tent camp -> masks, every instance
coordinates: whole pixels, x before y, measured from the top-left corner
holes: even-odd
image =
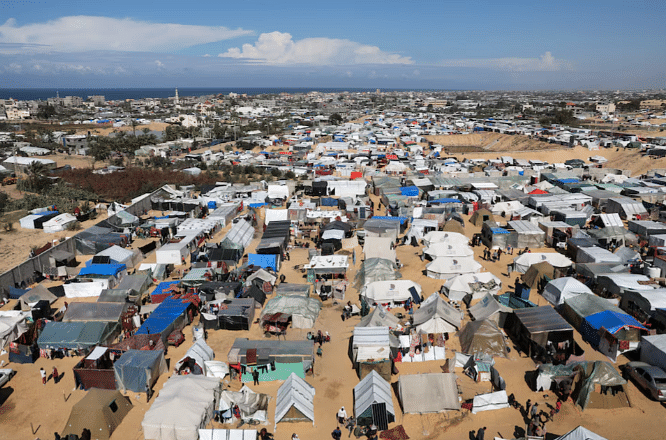
[[[385,380],[390,381],[391,376],[392,362],[391,346],[397,347],[399,343],[395,337],[390,334],[388,327],[354,327],[351,351],[353,364],[357,370],[360,380],[372,371],[377,371]]]
[[[555,440],[609,440],[593,432],[582,426],[578,426],[578,427],[561,436],[556,438]]]
[[[446,279],[463,274],[478,273],[484,267],[476,261],[475,262],[473,255],[468,257],[438,257],[433,261],[426,265],[427,276],[431,278],[440,279]]]
[[[460,410],[461,406],[458,397],[458,390],[456,382],[457,376],[453,373],[427,373],[429,374],[401,375],[398,382],[399,397],[405,414],[415,414],[436,413],[448,410]]]
[[[526,273],[530,266],[542,262],[548,262],[555,268],[567,268],[572,265],[572,261],[568,258],[558,253],[525,253],[515,258],[514,259],[514,270],[520,273]]]
[[[582,294],[592,294],[592,291],[585,285],[576,279],[571,277],[563,277],[551,281],[547,283],[541,295],[550,303],[555,306],[563,304],[566,299]]]
[[[354,413],[358,426],[369,426],[373,424],[377,426],[379,430],[384,430],[388,429],[388,424],[395,421],[395,413],[393,405],[391,386],[390,383],[385,380],[376,371],[372,371],[354,387]]]
[[[420,285],[410,280],[392,280],[388,281],[376,281],[371,283],[366,286],[362,294],[367,300],[369,304],[388,304],[392,306],[396,304],[401,304],[409,300],[419,303],[422,290]]]
[[[311,421],[314,427],[314,402],[315,388],[303,379],[292,373],[280,387],[277,392],[275,415],[275,424],[282,422],[290,422]]]
[[[362,318],[360,322],[355,327],[387,327],[392,330],[402,329],[402,325],[400,323],[398,318],[394,315],[385,310],[385,308],[381,305],[377,305],[369,314]]]
[[[461,301],[465,300],[474,301],[482,298],[487,294],[493,295],[499,292],[501,285],[501,280],[490,272],[479,272],[481,273],[467,274],[460,275],[447,280],[443,287],[448,298],[452,301]]]
[[[112,434],[132,408],[132,404],[129,398],[124,396],[118,390],[105,390],[96,388],[92,388],[82,399],[73,406],[68,420],[61,435],[65,437],[70,434],[80,435],[84,428],[91,430],[91,440],[106,440],[110,438]]]
[[[163,350],[129,350],[122,354],[120,358],[114,362],[113,366],[115,374],[115,378],[117,389],[124,391],[145,392],[147,387],[151,388],[157,381],[160,375],[167,372],[167,367]]]
[[[204,374],[205,361],[213,360],[215,355],[213,349],[208,346],[203,338],[195,341],[185,354],[175,365],[175,369],[179,372],[188,367],[191,374],[200,375]]]
[[[147,440],[198,440],[198,429],[206,427],[213,417],[215,408],[214,403],[219,399],[221,382],[216,378],[211,378],[200,375],[187,375],[185,376],[172,376],[159,392],[152,405],[145,414],[142,423],[143,436]]]
[[[508,352],[504,337],[496,322],[488,319],[470,321],[463,328],[459,334],[460,343],[462,352],[468,354],[482,353],[493,356],[506,357]]]
[[[413,317],[413,325],[420,334],[427,334],[452,333],[456,331],[460,328],[462,318],[461,313],[442,299],[438,293],[434,293],[422,303],[419,309],[414,312]]]
[[[422,251],[427,255],[434,259],[440,257],[469,257],[474,255],[472,249],[468,246],[463,246],[445,242],[438,242],[432,244]]]
[[[495,221],[493,213],[485,208],[481,208],[474,212],[470,218],[469,222],[478,227],[482,226],[484,222],[489,221]]]
[[[258,422],[264,424],[268,424],[268,415],[267,413],[270,396],[266,394],[254,392],[244,384],[239,391],[232,391],[228,389],[223,390],[220,396],[218,408],[224,421],[231,421],[233,417],[232,409],[236,404],[240,411],[242,421],[246,423]]]
[[[599,361],[594,362],[587,362],[579,364],[576,368],[579,372],[574,385],[574,389],[572,396],[577,406],[582,410],[589,408],[605,408],[603,409],[629,407],[630,404],[626,394],[625,386],[627,383],[612,365],[607,362]],[[602,390],[611,390],[608,392],[602,392]]]

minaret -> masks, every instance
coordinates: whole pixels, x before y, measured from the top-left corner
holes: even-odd
[[[175,92],[175,104],[178,104],[179,103],[179,99],[178,90],[176,87]]]

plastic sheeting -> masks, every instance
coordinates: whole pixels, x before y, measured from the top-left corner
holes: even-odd
[[[160,375],[167,372],[167,367],[163,350],[128,350],[113,365],[116,381],[116,387],[124,392],[128,391],[141,392],[145,392],[147,387],[152,387],[157,381]]]
[[[448,280],[443,286],[449,299],[453,301],[461,301],[471,294],[471,301],[483,298],[485,294],[495,294],[501,289],[501,280],[490,272],[483,272],[474,274],[465,274],[457,276]]]
[[[509,408],[508,398],[506,391],[499,391],[491,393],[474,396],[472,412],[474,414],[479,412],[492,410],[496,410],[505,408]]]
[[[268,423],[268,413],[267,415],[268,404],[271,397],[267,394],[257,393],[253,391],[245,385],[238,391],[223,390],[220,396],[218,408],[224,415],[231,417],[231,409],[234,405],[238,405],[241,415],[241,421],[247,422],[256,421],[264,424]]]
[[[415,291],[419,297],[422,292],[422,287],[418,284],[410,280],[391,280],[387,281],[376,281],[366,285],[365,289],[362,294],[368,299],[369,303],[388,303],[392,304],[404,302],[412,298],[412,291]]]
[[[577,398],[576,403],[583,411],[590,402],[590,395],[595,392],[595,385],[608,386],[623,386],[627,384],[626,380],[622,378],[612,365],[607,362],[597,361],[592,365],[591,372],[589,364],[582,364],[578,367],[584,370],[584,376],[582,385]]]
[[[575,278],[569,277],[562,277],[551,281],[546,285],[541,295],[550,303],[556,306],[564,303],[565,300],[581,294],[592,294],[592,291],[586,286]]]
[[[494,356],[507,357],[507,348],[503,334],[495,321],[487,319],[468,322],[459,334],[460,343],[462,352],[469,354],[482,353]]]
[[[355,276],[354,287],[359,290],[372,282],[394,280],[401,277],[401,275],[397,269],[397,265],[393,261],[381,258],[371,258],[364,261]]]
[[[277,392],[275,415],[275,424],[282,421],[293,421],[291,422],[311,420],[314,427],[314,404],[315,388],[303,379],[292,373],[280,387]]]
[[[276,313],[283,313],[292,316],[292,328],[312,328],[319,315],[321,308],[321,300],[314,298],[308,298],[297,296],[279,296],[271,299],[267,301],[262,312],[261,317]]]
[[[458,397],[458,391],[456,383],[457,378],[455,374],[451,373],[431,373],[427,374],[407,375],[401,375],[398,382],[399,396],[402,403],[403,409],[406,414],[414,413],[418,414],[442,412],[446,410],[460,410],[461,406]]]
[[[459,329],[461,324],[461,313],[443,300],[438,293],[434,293],[413,314],[413,325],[419,333],[427,334],[452,333]]]

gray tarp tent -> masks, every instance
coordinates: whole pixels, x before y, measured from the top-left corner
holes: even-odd
[[[556,342],[562,342],[567,341],[573,346],[573,328],[550,306],[542,306],[523,309],[516,309],[507,323],[511,332],[518,338],[518,343],[530,341],[538,346],[546,348],[548,341]]]
[[[512,313],[513,309],[509,307],[502,305],[490,294],[486,294],[482,299],[473,306],[469,307],[468,311],[475,320],[492,319],[498,326],[503,327],[507,314]]]
[[[421,414],[442,412],[446,410],[460,410],[461,406],[458,397],[458,389],[456,383],[456,375],[453,373],[429,373],[427,374],[405,375],[400,376],[398,384],[400,400],[403,408],[403,412],[407,414],[412,413]]]
[[[565,299],[561,313],[574,328],[580,331],[583,322],[586,317],[604,311],[611,311],[623,313],[621,309],[607,300],[591,293],[588,293]]]
[[[197,339],[182,358],[175,365],[176,370],[180,370],[180,368],[186,364],[189,366],[193,374],[204,374],[204,361],[214,360],[214,350],[207,345],[204,339]]]
[[[421,305],[419,309],[414,312],[413,317],[413,326],[418,332],[427,334],[430,333],[452,333],[458,330],[461,324],[461,313],[446,302],[440,297],[438,293],[434,293],[425,301]]]
[[[388,312],[380,304],[374,309],[355,326],[358,327],[388,327],[391,329],[396,329],[400,327],[399,319],[394,315]]]
[[[101,322],[47,322],[40,335],[37,342],[40,349],[65,349],[88,350],[111,339],[119,327],[119,323]]]
[[[320,300],[315,298],[308,298],[300,296],[278,296],[267,301],[261,314],[262,318],[267,315],[278,313],[283,313],[292,316],[292,328],[312,328],[319,314],[322,305]]]
[[[119,322],[122,315],[127,307],[127,303],[92,303],[74,302],[69,304],[61,322],[95,321],[106,322]]]
[[[401,278],[401,274],[397,271],[397,265],[391,260],[379,258],[371,258],[364,261],[356,274],[354,282],[354,287],[359,290],[368,284],[378,281],[387,281]]]
[[[42,285],[38,285],[33,288],[25,293],[19,298],[19,302],[22,310],[29,311],[36,303],[40,301],[45,300],[49,302],[49,304],[53,304],[58,298],[45,287]]]
[[[660,334],[658,335],[642,336],[639,347],[640,351],[640,361],[642,361],[666,370],[666,334]]]
[[[314,402],[315,388],[303,379],[292,373],[280,387],[277,392],[275,415],[275,425],[279,422],[290,422],[311,421],[314,427]]]
[[[390,383],[383,379],[377,372],[373,370],[362,380],[354,387],[354,414],[357,420],[357,425],[362,426],[368,426],[374,424],[381,430],[386,430],[389,423],[395,422],[395,414]]]
[[[116,381],[116,387],[124,392],[128,390],[136,392],[145,392],[147,386],[151,388],[157,381],[160,375],[168,371],[163,350],[129,350],[124,353],[113,365]]]
[[[561,436],[556,438],[555,440],[609,440],[593,432],[582,426],[578,426],[578,427],[567,433]]]
[[[242,421],[248,423],[252,421],[256,421],[262,423],[267,423],[268,419],[267,412],[269,401],[271,397],[269,395],[255,392],[245,385],[238,391],[223,390],[220,397],[218,408],[221,413],[223,419],[232,419],[232,406],[237,405],[240,411]]]
[[[582,376],[579,385],[574,392],[576,404],[583,410],[587,408],[607,408],[629,407],[630,405],[625,393],[624,387],[627,383],[611,364],[601,361],[595,362],[588,362],[580,364],[576,368],[580,370]],[[622,388],[620,393],[615,392],[611,395],[597,392],[596,384],[605,387],[613,387]]]

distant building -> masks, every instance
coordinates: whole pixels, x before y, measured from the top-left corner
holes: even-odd
[[[69,107],[73,107],[80,106],[83,104],[83,100],[81,97],[77,96],[66,96],[63,100],[63,105]]]
[[[47,159],[43,159],[31,157],[21,157],[11,156],[1,163],[6,168],[11,170],[15,172],[25,172],[28,167],[34,162],[39,162],[43,164],[47,169],[51,170],[56,168],[57,166],[55,161]]]
[[[89,144],[87,135],[67,135],[61,137],[63,146],[68,149],[71,154],[82,155],[87,155],[89,148]]]
[[[91,95],[93,96],[88,96],[87,100],[92,102],[95,106],[102,106],[106,105],[105,96],[101,95]]]
[[[604,104],[597,104],[596,106],[596,110],[598,113],[602,113],[609,114],[614,113],[616,109],[616,107],[614,103],[606,103]]]
[[[11,108],[6,108],[5,110],[6,116],[8,120],[18,120],[30,118],[30,114],[29,110],[25,109]]]

